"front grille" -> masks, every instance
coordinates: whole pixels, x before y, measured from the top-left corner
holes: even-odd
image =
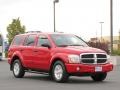
[[[107,60],[108,59],[97,59],[97,63],[105,63]]]
[[[89,53],[84,53],[80,55],[81,64],[82,63],[87,64],[102,64],[107,62],[107,55],[105,54],[99,53],[101,54],[96,53],[92,53],[88,54]]]
[[[107,58],[107,56],[103,54],[96,54],[97,56],[97,58]]]
[[[92,54],[88,54],[86,55],[82,55],[82,58],[93,58],[95,56]]]
[[[94,63],[94,59],[82,59],[82,63],[92,63],[90,64]]]

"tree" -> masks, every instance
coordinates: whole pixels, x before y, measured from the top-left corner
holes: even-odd
[[[24,25],[22,26],[20,21],[18,17],[17,19],[13,19],[11,25],[10,23],[7,27],[7,32],[8,32],[7,36],[9,44],[11,43],[15,35],[25,33],[25,26]]]

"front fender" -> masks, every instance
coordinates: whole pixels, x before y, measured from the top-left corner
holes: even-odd
[[[68,63],[68,54],[64,53],[58,53],[56,54],[52,57],[50,61],[50,66],[52,63],[53,62],[57,60],[57,59],[60,60],[65,63]]]

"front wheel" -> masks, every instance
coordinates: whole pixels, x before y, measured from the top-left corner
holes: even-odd
[[[69,77],[64,64],[62,64],[64,63],[60,61],[56,61],[53,66],[52,71],[52,75],[53,79],[57,82],[66,82],[68,80],[68,76]]]
[[[95,73],[97,74],[91,75],[91,78],[95,81],[101,81],[105,80],[105,79],[107,75],[107,73]]]
[[[12,66],[12,70],[15,77],[18,78],[22,78],[24,76],[25,72],[20,61],[18,59],[14,61]]]

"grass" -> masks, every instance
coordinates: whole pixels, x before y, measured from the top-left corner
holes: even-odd
[[[120,49],[118,50],[113,50],[112,56],[113,55],[120,55]]]

